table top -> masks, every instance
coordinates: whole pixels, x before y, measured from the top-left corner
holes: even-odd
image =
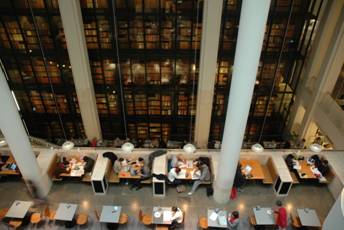
[[[6,214],[5,217],[14,218],[24,218],[29,209],[33,204],[33,202],[31,201],[23,201],[15,200],[9,210]]]
[[[242,159],[241,158],[240,163],[243,169],[244,168],[248,165],[252,168],[250,175],[252,175],[253,176],[246,179],[257,180],[263,180],[265,178],[261,164],[259,161],[260,160],[256,160],[250,159],[252,160],[246,159]],[[244,172],[243,175],[245,175]]]
[[[99,221],[105,223],[118,223],[119,221],[120,216],[121,212],[121,206],[104,206],[103,205],[101,214],[100,219]],[[117,208],[116,210],[114,209]]]
[[[311,166],[307,164],[307,160],[299,160],[298,162],[300,167],[302,168],[299,170],[297,170],[298,174],[299,174],[300,178],[305,179],[315,179],[317,178],[314,174],[311,169]],[[304,176],[302,176],[303,173],[307,174]]]
[[[300,219],[302,226],[317,227],[321,227],[321,224],[315,210],[314,209],[304,208],[302,209],[297,209],[297,213]]]
[[[169,225],[173,222],[170,220],[164,219],[164,217],[166,218],[170,215],[172,215],[172,207],[153,207],[153,213],[152,211],[153,220],[153,224],[160,224]],[[158,212],[160,213],[160,217],[157,217],[155,213]]]
[[[77,204],[65,203],[60,203],[58,208],[56,212],[55,218],[56,220],[71,221],[73,220],[74,216],[78,206]]]
[[[208,226],[211,227],[222,228],[226,228],[228,227],[227,218],[227,211],[223,210],[219,210],[217,214],[214,210],[215,209],[208,209]],[[226,225],[221,225],[219,221],[219,218],[225,218],[226,222]],[[214,217],[217,216],[215,221],[212,218],[212,214]]]
[[[258,207],[260,208],[254,207],[253,209],[257,225],[275,225],[275,220],[274,213],[272,209],[267,207]],[[270,212],[271,214],[267,213]]]

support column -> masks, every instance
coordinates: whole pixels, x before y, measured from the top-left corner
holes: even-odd
[[[195,128],[195,142],[198,148],[207,148],[210,130],[213,100],[214,94],[214,87],[216,75],[218,48],[220,33],[223,0],[205,0],[203,9],[202,35],[200,59],[197,98]]]
[[[51,182],[47,174],[43,175],[37,161],[32,149],[28,136],[26,132],[23,124],[18,112],[16,105],[6,80],[5,75],[2,69],[0,67],[0,100],[1,110],[0,129],[3,134],[15,160],[24,179],[33,181],[36,186],[37,186],[40,193],[45,196],[49,191],[51,186]]]
[[[243,0],[242,3],[237,43],[235,55],[231,85],[227,112],[222,144],[214,186],[214,200],[219,203],[228,203],[230,190],[233,183],[245,131],[248,116],[253,92],[254,88],[263,41],[266,23],[270,4],[270,0],[263,0],[259,1],[253,0]]]
[[[85,37],[84,28],[79,0],[59,0],[59,7],[67,45],[69,57],[72,68],[73,77],[82,119],[87,139],[92,140],[93,138],[102,139],[101,129],[99,120],[97,107],[95,99],[95,95],[87,50]]]

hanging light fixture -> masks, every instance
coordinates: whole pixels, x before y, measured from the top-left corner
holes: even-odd
[[[189,139],[189,143],[185,144],[183,147],[184,152],[190,154],[195,152],[196,150],[196,148],[194,144],[192,144],[192,135],[193,119],[191,111],[190,112],[190,124]],[[197,52],[197,47],[195,44],[194,53],[194,62],[192,65],[193,80],[192,85],[191,105],[194,105],[195,85],[196,70]],[[199,14],[199,4],[201,1],[202,0],[197,0],[197,6],[196,23],[195,36],[196,40],[198,36],[198,32]]]
[[[54,101],[56,113],[57,113],[59,121],[64,137],[65,141],[62,146],[62,149],[66,151],[70,150],[74,147],[74,143],[70,141],[67,141],[66,133],[63,124],[62,119],[60,114],[56,97],[51,78],[50,73],[48,70],[48,65],[46,57],[44,52],[42,43],[41,39],[39,35],[39,28],[37,24],[36,20],[30,1],[28,1],[28,6],[29,4],[30,11],[34,25],[35,32],[36,34],[40,49],[44,65],[45,71],[46,71],[52,95],[52,97]],[[57,63],[57,67],[59,66]]]
[[[7,143],[5,139],[6,138],[0,138],[0,147],[3,147],[7,145]]]
[[[260,153],[264,151],[264,148],[261,144],[257,143],[251,146],[251,150],[257,153]]]
[[[133,151],[134,147],[134,146],[131,142],[128,142],[124,143],[121,147],[122,151],[125,153],[131,153]]]
[[[312,152],[319,153],[323,150],[323,148],[320,144],[314,143],[309,146],[309,147]]]
[[[117,67],[119,79],[120,93],[122,103],[120,104],[123,106],[121,106],[123,117],[124,128],[126,139],[127,140],[128,140],[128,137],[126,123],[126,115],[124,105],[124,100],[123,85],[122,80],[121,69],[119,53],[118,41],[117,22],[116,13],[115,9],[115,5],[114,0],[112,0],[113,23],[114,33],[115,43],[116,47],[116,51]],[[127,141],[121,146],[121,148],[125,153],[129,153],[133,151],[134,150],[134,146],[131,142]]]

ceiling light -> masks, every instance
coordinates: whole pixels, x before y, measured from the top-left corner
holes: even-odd
[[[133,151],[134,147],[134,146],[131,142],[127,142],[125,143],[121,146],[121,150],[122,149],[124,153],[131,153]]]
[[[191,154],[195,152],[196,150],[196,148],[193,144],[189,143],[183,146],[183,148],[184,152],[188,154]]]
[[[0,139],[0,147],[3,147],[7,145],[7,143],[5,139]]]
[[[263,146],[258,143],[255,144],[251,146],[251,150],[257,153],[260,153],[264,151],[264,150]]]
[[[62,148],[63,150],[67,151],[71,150],[74,146],[74,143],[70,141],[67,141],[63,143]]]
[[[309,146],[310,150],[317,153],[321,152],[323,148],[322,147],[322,146],[316,143],[312,144]]]

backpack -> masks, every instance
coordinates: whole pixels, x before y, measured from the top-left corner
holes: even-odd
[[[213,188],[211,186],[206,188],[206,193],[207,197],[212,196],[214,191],[213,192]]]

